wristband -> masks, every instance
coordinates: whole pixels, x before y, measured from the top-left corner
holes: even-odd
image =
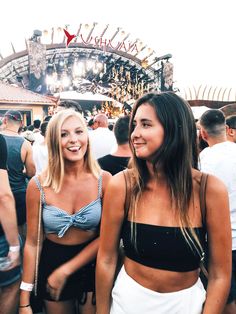
[[[20,245],[16,245],[18,246],[9,246],[9,251],[12,252],[19,252],[20,250]]]
[[[23,308],[30,307],[30,304],[26,304],[28,305],[19,305],[19,308]]]
[[[21,290],[27,291],[31,292],[33,290],[34,284],[28,283],[26,283],[22,281],[20,287]]]

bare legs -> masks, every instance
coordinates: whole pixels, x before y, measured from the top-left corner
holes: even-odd
[[[224,310],[222,314],[236,314],[236,305],[235,301],[231,303],[226,305]]]
[[[18,280],[18,281],[6,287],[0,288],[0,314],[15,314],[18,306],[19,298],[19,290],[20,280]]]

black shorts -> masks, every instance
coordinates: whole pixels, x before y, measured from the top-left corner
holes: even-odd
[[[234,302],[236,299],[236,250],[232,251],[232,268],[231,285],[230,290],[227,302],[227,304]]]
[[[50,295],[47,291],[46,287],[47,283],[47,279],[54,270],[74,257],[86,247],[91,241],[82,244],[76,245],[64,245],[58,244],[47,239],[45,239],[43,245],[40,261],[39,267],[38,288],[38,293],[41,298],[47,300],[53,301]],[[74,299],[78,299],[81,304],[83,304],[83,300],[86,299],[87,292],[95,292],[95,269],[96,261],[94,260],[77,271],[69,277],[64,287],[60,296],[59,301],[62,301]]]

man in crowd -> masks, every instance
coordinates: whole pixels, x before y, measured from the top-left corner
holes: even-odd
[[[22,117],[20,112],[15,110],[8,110],[4,116],[3,122],[5,126],[4,130],[2,133],[6,141],[8,153],[7,162],[8,173],[11,189],[14,196],[15,201],[16,205],[17,217],[19,229],[20,234],[24,237],[25,230],[26,214],[26,206],[25,199],[27,184],[27,179],[32,177],[35,173],[35,166],[33,160],[32,148],[29,142],[19,135],[18,136],[18,131],[22,124]]]
[[[92,117],[87,123],[88,132],[89,131],[93,131],[94,129],[94,120]]]
[[[200,130],[202,138],[208,143],[209,147],[205,148],[200,154],[200,165],[201,171],[214,175],[224,182],[227,188],[229,196],[232,236],[232,271],[231,286],[226,307],[223,314],[236,314],[236,235],[236,144],[232,142],[227,141],[226,132],[226,124],[224,115],[222,111],[216,109],[212,109],[205,112],[200,119]]]
[[[236,115],[233,115],[226,118],[226,125],[228,126],[227,129],[227,140],[232,142],[236,143]]]
[[[90,142],[93,155],[96,159],[100,158],[110,153],[116,146],[116,140],[113,132],[109,130],[108,125],[108,119],[106,115],[104,114],[99,114],[94,117],[94,130],[90,132],[89,133]]]
[[[37,119],[33,121],[33,125],[34,127],[33,131],[34,137],[34,143],[39,143],[43,142],[44,139],[40,132],[40,130],[41,120]]]
[[[47,164],[48,158],[48,152],[46,143],[45,139],[46,135],[46,131],[48,123],[47,121],[41,124],[41,135],[43,136],[44,140],[42,143],[36,143],[32,146],[33,152],[33,159],[35,164],[36,170],[36,175],[38,175],[43,171]]]
[[[98,159],[98,161],[102,169],[107,171],[111,173],[113,175],[127,168],[128,163],[131,156],[131,151],[129,145],[129,136],[128,138],[129,132],[129,123],[130,117],[128,116],[123,116],[125,117],[120,117],[115,124],[114,129],[114,133],[117,143],[117,149],[111,154],[109,154],[103,157]]]

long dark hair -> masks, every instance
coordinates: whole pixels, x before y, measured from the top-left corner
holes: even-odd
[[[134,221],[135,219],[135,210],[142,193],[146,186],[150,174],[147,170],[146,161],[141,159],[136,156],[131,139],[131,135],[134,129],[134,118],[139,107],[144,104],[148,104],[154,108],[156,115],[164,129],[164,139],[162,145],[157,150],[152,160],[154,172],[157,176],[160,169],[165,175],[166,180],[170,193],[172,206],[178,209],[178,215],[181,229],[186,239],[192,242],[186,229],[186,227],[192,228],[189,218],[188,211],[193,189],[192,168],[197,169],[198,161],[197,138],[197,134],[195,122],[190,106],[187,102],[173,92],[166,92],[162,93],[148,93],[138,99],[133,109],[130,122],[130,132],[129,137],[131,149],[133,153],[133,157],[132,161],[133,165],[134,184],[131,199],[131,214]],[[191,232],[198,243],[194,231]]]

